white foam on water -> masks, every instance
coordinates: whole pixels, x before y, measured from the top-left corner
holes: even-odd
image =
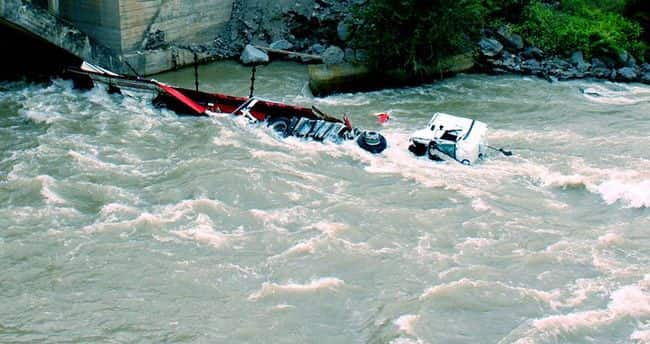
[[[208,216],[204,214],[199,214],[197,218],[189,229],[172,231],[170,232],[184,239],[193,240],[200,243],[207,244],[215,248],[220,248],[224,246],[229,242],[233,235],[227,235],[215,230],[215,226]]]
[[[248,300],[253,301],[266,297],[278,294],[300,294],[311,293],[323,290],[330,291],[336,291],[346,284],[341,279],[330,277],[323,278],[315,279],[305,284],[301,284],[290,282],[286,284],[280,284],[268,282],[264,282],[260,290],[252,294],[248,298]]]
[[[289,304],[279,304],[273,307],[272,306],[272,310],[277,311],[285,311],[289,310],[294,309],[297,307]]]
[[[251,209],[250,212],[254,217],[262,221],[265,227],[280,232],[287,232],[285,227],[307,217],[308,213],[306,208],[298,206],[299,207],[288,208],[269,210]]]
[[[214,137],[212,141],[214,145],[221,146],[228,146],[240,148],[242,144],[238,137],[236,133],[231,130],[221,130],[218,135]]]
[[[649,344],[650,342],[650,323],[646,323],[642,328],[635,331],[629,336],[630,340],[635,342],[637,344]]]
[[[621,202],[632,208],[650,208],[650,175],[647,171],[613,168],[597,168],[589,166],[581,161],[577,161],[572,164],[573,174],[568,174],[552,171],[542,165],[529,165],[528,175],[539,180],[543,187],[576,188],[584,188],[592,193],[600,195],[607,205],[612,205]]]
[[[610,301],[606,308],[559,315],[554,315],[532,321],[530,327],[516,343],[523,343],[536,342],[538,338],[557,338],[561,336],[569,335],[584,330],[591,330],[602,329],[626,318],[630,318],[641,320],[650,318],[650,294],[646,288],[643,288],[638,285],[629,285],[621,288],[613,292],[610,296]]]
[[[629,207],[636,208],[650,208],[650,179],[641,181],[609,180],[601,184],[596,187],[597,192],[602,196],[605,202],[609,205],[611,205],[619,201],[626,203]]]
[[[55,204],[63,204],[67,201],[61,197],[51,190],[51,187],[56,183],[55,179],[49,176],[45,175],[40,175],[35,178],[41,183],[41,195],[45,198],[48,203]]]
[[[120,215],[135,215],[139,213],[139,211],[137,208],[122,204],[118,203],[111,203],[104,205],[100,211],[100,216],[105,219],[108,218],[116,217]]]
[[[650,88],[625,84],[604,83],[600,84],[593,84],[589,87],[583,89],[582,92],[584,97],[593,102],[602,104],[619,105],[631,105],[646,102],[650,102]]]
[[[610,232],[605,234],[598,237],[598,246],[601,247],[608,247],[620,245],[624,243],[625,241],[624,237],[617,233]]]
[[[313,224],[307,227],[310,229],[317,230],[330,237],[334,237],[339,233],[348,230],[349,228],[347,224],[334,222],[319,221],[319,222]]]
[[[403,315],[398,318],[393,322],[398,328],[402,332],[411,336],[415,336],[415,332],[414,327],[416,323],[420,318],[420,315],[406,314],[408,315]]]
[[[134,219],[126,220],[120,220],[118,216],[113,216],[115,213],[110,212],[111,209],[106,209],[108,218],[103,218],[100,222],[84,227],[84,231],[88,233],[111,230],[122,230],[144,225],[156,227],[160,227],[171,224],[175,224],[184,219],[202,215],[206,212],[214,212],[226,215],[230,213],[230,209],[220,202],[216,200],[207,199],[185,200],[177,204],[162,207],[155,213],[137,211],[138,216]],[[126,210],[123,215],[136,215],[127,209],[122,209],[121,206],[112,206],[113,210]]]
[[[457,281],[442,284],[431,287],[427,289],[417,299],[422,300],[442,298],[446,298],[463,292],[463,290],[484,289],[494,290],[498,289],[509,292],[513,292],[523,296],[529,297],[547,304],[552,307],[555,307],[557,303],[556,299],[559,295],[558,291],[550,292],[542,291],[534,289],[519,287],[513,287],[501,282],[493,282],[474,280],[464,278]]]
[[[64,116],[59,113],[53,111],[37,110],[23,109],[18,110],[19,114],[28,118],[37,123],[43,123],[50,124],[64,119]]]
[[[497,241],[493,239],[483,238],[476,238],[468,237],[462,242],[455,245],[458,250],[475,249],[479,249],[485,247],[495,244]]]

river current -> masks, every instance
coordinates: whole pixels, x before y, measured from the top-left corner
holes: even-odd
[[[150,105],[147,99],[110,95],[100,88],[81,93],[67,81],[55,80],[48,84],[0,83],[0,342],[235,343],[650,343],[650,86],[582,80],[556,83],[520,76],[462,75],[425,86],[314,98],[308,93],[306,67],[289,63],[275,63],[257,70],[257,96],[304,106],[314,104],[330,114],[348,113],[355,126],[383,131],[390,145],[382,155],[372,156],[352,143],[338,145],[277,138],[266,128],[253,127],[240,119],[182,117]],[[488,122],[490,145],[513,150],[512,158],[493,153],[487,161],[470,167],[413,157],[407,150],[409,133],[423,127],[437,110]],[[249,86],[249,69],[230,62],[201,66],[201,89],[246,96]],[[157,80],[193,88],[192,69],[157,75]],[[373,114],[387,110],[392,116],[387,125],[380,126]]]

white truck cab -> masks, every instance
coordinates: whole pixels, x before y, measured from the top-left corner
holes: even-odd
[[[487,124],[467,118],[459,117],[443,113],[435,113],[429,122],[427,128],[416,131],[411,135],[409,150],[418,156],[427,154],[430,159],[438,161],[445,160],[454,160],[470,166],[486,156],[488,146],[487,137]]]

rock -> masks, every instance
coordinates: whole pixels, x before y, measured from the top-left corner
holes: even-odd
[[[349,40],[351,37],[352,33],[352,29],[350,25],[345,21],[340,21],[337,27],[337,34],[339,39],[344,42]]]
[[[520,55],[522,58],[527,60],[530,59],[537,59],[535,60],[542,59],[544,56],[544,52],[540,49],[536,47],[529,47],[525,49],[524,50]]]
[[[536,74],[542,71],[541,65],[538,61],[534,59],[529,59],[531,60],[526,60],[522,63],[521,67],[523,71],[529,72],[533,74]]]
[[[588,70],[591,66],[591,65],[585,62],[582,51],[575,51],[571,56],[569,61],[576,67],[579,72],[584,72]]]
[[[612,73],[612,72],[609,68],[600,66],[596,68],[594,63],[594,68],[592,68],[591,73],[594,77],[599,78],[609,78]]]
[[[346,48],[345,51],[345,61],[349,63],[357,63],[354,49],[350,48]]]
[[[240,57],[241,62],[246,65],[266,63],[270,62],[269,61],[269,56],[264,51],[260,50],[249,44],[244,49]]]
[[[650,71],[642,74],[640,78],[640,81],[647,84],[650,84]]]
[[[308,52],[313,54],[320,55],[325,51],[325,47],[322,45],[317,43],[317,44],[312,45],[308,50]]]
[[[322,55],[323,63],[327,65],[335,65],[340,64],[344,62],[345,55],[344,51],[340,48],[336,46],[330,46],[324,51]]]
[[[524,44],[523,40],[521,36],[517,34],[513,34],[507,26],[503,26],[497,30],[497,36],[504,46],[511,50],[518,51],[524,48]]]
[[[640,66],[641,71],[645,73],[650,73],[650,65],[649,63],[645,63]]]
[[[634,68],[628,67],[624,67],[617,70],[617,79],[620,81],[629,82],[637,80],[638,76],[637,73]]]
[[[618,60],[617,62],[621,65],[625,67],[632,67],[632,68],[636,67],[636,61],[632,55],[627,52],[627,51],[623,50],[619,55],[618,53]]]
[[[480,50],[483,55],[489,57],[494,57],[500,54],[503,50],[503,45],[498,41],[494,39],[482,38],[479,43]]]
[[[285,39],[281,39],[283,40],[279,40],[272,43],[269,47],[273,49],[286,50],[290,50],[293,48],[293,44],[287,40]]]
[[[608,66],[605,62],[598,58],[592,58],[592,67],[595,69],[599,69],[608,68]]]

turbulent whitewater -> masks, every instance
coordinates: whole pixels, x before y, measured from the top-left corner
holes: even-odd
[[[166,342],[249,343],[650,343],[650,87],[586,81],[554,83],[523,77],[464,75],[426,86],[313,99],[306,88],[307,76],[303,66],[278,63],[257,70],[257,96],[308,107],[312,103],[331,114],[347,113],[355,125],[382,131],[389,141],[388,150],[374,157],[352,143],[341,145],[277,138],[271,131],[234,118],[181,117],[150,105],[150,100],[106,94],[101,88],[82,93],[61,79],[48,84],[0,83],[0,342]],[[514,151],[512,158],[492,154],[486,161],[471,167],[414,157],[408,150],[410,133],[426,124],[435,111],[455,114],[489,123],[489,144]],[[248,92],[248,69],[232,63],[201,66],[202,89],[244,95]],[[157,76],[160,81],[192,88],[192,70]],[[371,114],[390,110],[391,120],[382,127]]]

